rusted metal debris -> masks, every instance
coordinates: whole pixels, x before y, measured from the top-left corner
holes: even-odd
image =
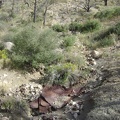
[[[66,88],[62,86],[58,85],[53,85],[55,86],[45,86],[43,89],[41,94],[38,99],[35,100],[29,103],[31,108],[33,109],[37,109],[39,112],[40,113],[47,113],[52,111],[52,109],[57,109],[61,108],[67,104],[67,102],[68,104],[70,100],[73,99],[74,96],[81,94],[83,90],[80,88],[79,87],[75,88]]]

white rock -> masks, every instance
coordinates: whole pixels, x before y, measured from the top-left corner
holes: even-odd
[[[8,81],[3,81],[4,84],[8,84]]]
[[[100,58],[102,55],[102,53],[98,51],[94,50],[91,52],[91,56],[96,59]]]
[[[8,96],[12,96],[11,92],[10,94],[9,92]]]
[[[31,84],[30,89],[33,90],[34,90],[34,88]]]
[[[4,117],[0,120],[9,120],[9,118],[5,117]]]
[[[4,73],[3,77],[7,77],[9,75],[5,74]]]
[[[88,62],[92,65],[96,65],[97,64],[95,60],[96,59],[92,59]]]
[[[75,105],[77,109],[79,109],[79,105],[77,104]]]
[[[76,102],[72,102],[73,106],[74,105],[78,104]]]
[[[14,45],[14,43],[10,42],[4,42],[4,48],[10,51],[12,51],[12,49]]]

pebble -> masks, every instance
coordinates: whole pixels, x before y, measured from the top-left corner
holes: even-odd
[[[9,75],[5,74],[4,73],[3,77],[7,77]]]
[[[78,116],[78,114],[77,113],[73,113],[75,114],[73,115],[76,120]]]
[[[78,116],[78,115],[81,111],[83,106],[82,105],[80,102],[78,102],[71,100],[69,104],[66,105],[65,113],[71,113],[76,120]]]

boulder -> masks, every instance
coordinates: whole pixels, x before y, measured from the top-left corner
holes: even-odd
[[[11,52],[14,45],[14,43],[10,42],[4,42],[3,45],[4,45],[4,49],[5,49]]]
[[[58,85],[54,85],[56,86],[48,87],[47,86],[43,89],[42,94],[42,95],[49,104],[55,108],[60,108],[66,104],[71,98],[69,95],[73,92],[73,91],[72,87],[71,89],[66,89],[63,87]]]

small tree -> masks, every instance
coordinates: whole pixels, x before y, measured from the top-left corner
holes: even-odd
[[[45,26],[46,22],[46,18],[47,10],[50,8],[48,7],[55,3],[60,2],[66,2],[66,0],[45,0],[43,3],[44,7],[43,20],[43,25]]]
[[[11,16],[12,18],[14,15],[14,10],[15,4],[15,0],[13,0],[12,3]]]
[[[96,5],[96,1],[92,0],[84,0],[84,1],[81,6],[86,12],[90,12],[91,7],[94,7]]]
[[[37,0],[34,0],[34,6],[33,19],[34,24],[36,21],[36,13],[37,5],[36,7],[37,3]]]
[[[48,8],[48,7],[58,1],[56,0],[45,0],[44,7],[45,5],[44,9],[43,18],[43,23],[44,27],[46,23],[46,16]]]

